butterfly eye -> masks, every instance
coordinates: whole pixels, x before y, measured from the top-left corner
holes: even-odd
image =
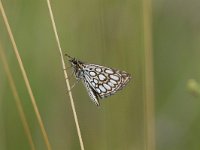
[[[76,66],[78,64],[77,61],[77,59],[76,61],[74,57],[73,59],[70,59],[69,61],[72,65]]]
[[[73,65],[77,65],[77,62],[75,61],[71,63],[73,63]]]

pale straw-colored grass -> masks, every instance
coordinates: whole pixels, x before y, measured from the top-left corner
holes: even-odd
[[[69,92],[68,91],[69,95],[72,109],[75,122],[78,135],[80,144],[81,150],[84,150],[84,146],[81,134],[80,127],[78,121],[78,119],[75,107],[73,98],[72,93],[70,89],[70,86],[67,73],[66,70],[65,64],[64,61],[63,53],[61,47],[60,42],[57,31],[52,10],[50,0],[47,0],[47,3],[49,11],[50,17],[52,22],[53,30],[55,34],[56,42],[57,42],[60,55],[63,69],[64,73],[64,75],[67,87]]]
[[[1,1],[1,0],[0,1],[0,8],[3,18],[6,28],[12,44],[13,45],[13,49],[15,53],[17,60],[19,64],[20,69],[22,73],[23,78],[25,82],[26,87],[32,103],[36,116],[41,130],[45,143],[48,150],[51,150],[51,146],[44,126],[36,103],[31,87],[25,70],[24,67],[22,60],[18,51],[18,49],[13,35],[5,13],[2,2]]]
[[[154,106],[155,102],[154,101],[154,80],[153,69],[154,71],[153,64],[153,59],[152,40],[152,5],[151,7],[152,1],[150,0],[143,0],[142,3],[143,3],[142,7],[143,11],[143,19],[144,47],[144,82],[145,86],[144,91],[144,134],[145,140],[144,138],[145,148],[147,150],[155,150],[155,123]]]
[[[13,79],[13,77],[11,73],[10,69],[8,65],[8,60],[7,62],[6,57],[2,48],[0,46],[0,59],[4,68],[6,75],[8,79],[8,82],[11,88],[11,90],[13,94],[16,104],[19,114],[20,118],[22,122],[23,127],[25,131],[25,133],[27,136],[31,149],[31,150],[35,150],[35,146],[32,138],[29,126],[23,109],[20,97],[19,96],[15,83]]]

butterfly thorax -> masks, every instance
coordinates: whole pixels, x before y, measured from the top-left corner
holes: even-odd
[[[71,63],[72,67],[74,71],[75,77],[78,79],[83,79],[84,73],[83,68],[85,67],[84,63],[80,61],[75,59],[74,57],[73,59],[69,60]]]

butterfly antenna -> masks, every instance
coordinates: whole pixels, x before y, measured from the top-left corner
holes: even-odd
[[[66,56],[71,59],[73,59],[71,56],[66,53],[65,52],[65,56]]]

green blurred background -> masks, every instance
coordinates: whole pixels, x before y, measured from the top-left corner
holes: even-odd
[[[83,85],[80,83],[72,90],[84,143],[86,150],[146,150],[145,123],[145,110],[144,105],[145,101],[144,90],[146,85],[144,78],[145,74],[144,51],[144,30],[143,17],[144,3],[140,0],[103,0],[69,1],[57,0],[52,2],[52,7],[61,44],[63,51],[83,61],[116,68],[129,72],[133,78],[126,88],[113,96],[101,101],[101,107],[97,108],[90,100]],[[155,101],[151,101],[155,106],[155,141],[157,150],[200,150],[200,100],[199,96],[200,66],[200,1],[194,0],[170,0],[153,0],[152,4],[152,32],[154,81]],[[67,149],[72,150],[79,150],[80,146],[72,113],[69,97],[66,93],[67,89],[65,83],[60,57],[50,19],[46,1],[12,0],[3,0],[3,4],[21,56],[39,109],[53,150]],[[30,147],[19,116],[18,110],[1,61],[0,62],[0,150],[26,150]],[[0,20],[0,48],[5,54],[20,96],[37,150],[46,149],[38,123],[13,50],[5,25],[1,15]],[[72,85],[76,80],[70,79]],[[66,58],[66,65],[69,65]]]

